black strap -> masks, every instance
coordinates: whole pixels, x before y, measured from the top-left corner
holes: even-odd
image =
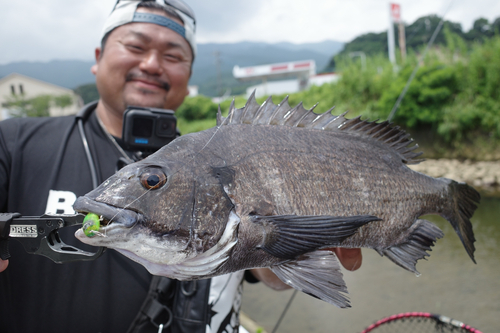
[[[182,333],[186,332],[193,333],[205,333],[207,325],[211,321],[210,308],[208,303],[210,291],[211,279],[204,279],[206,280],[184,281],[178,281],[176,287],[174,298],[174,303],[172,309],[174,319],[172,323],[171,332],[174,333]]]
[[[208,300],[210,289],[211,279],[192,281],[179,281],[157,276],[153,276],[147,296],[143,303],[139,312],[126,333],[158,333],[160,325],[163,329],[163,333],[179,333],[183,332],[196,333],[204,333],[206,330],[206,326],[210,320]]]
[[[166,278],[157,276],[153,276],[147,296],[143,303],[139,312],[126,333],[141,333],[158,332],[159,325],[163,325],[165,330],[171,323],[173,319],[172,312],[166,305],[171,297],[172,291],[175,290],[175,285],[176,281]],[[166,329],[165,332],[169,332]]]

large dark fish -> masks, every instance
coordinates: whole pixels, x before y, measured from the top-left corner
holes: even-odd
[[[407,270],[417,273],[415,265],[444,233],[434,224],[418,217],[427,214],[439,214],[452,224],[473,261],[474,240],[470,219],[480,199],[479,193],[466,184],[443,178],[436,179],[411,170],[406,164],[417,163],[414,143],[403,131],[385,122],[377,123],[335,116],[329,112],[319,115],[299,105],[291,110],[286,100],[275,106],[270,98],[260,107],[252,96],[243,109],[235,109],[233,104],[226,119],[222,117],[219,110],[217,127],[180,137],[142,161],[126,166],[90,193],[76,200],[75,211],[94,213],[103,217],[97,236],[87,237],[81,229],[75,235],[85,243],[113,248],[143,265],[152,273],[182,280],[204,278],[256,267],[269,267],[284,282],[295,288],[341,307],[350,306],[343,293],[347,292],[336,256],[330,251],[320,249],[331,247],[365,247],[372,248]]]

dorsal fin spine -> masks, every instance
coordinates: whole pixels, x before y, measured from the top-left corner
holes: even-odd
[[[302,106],[302,102],[299,102],[299,104],[293,108],[286,114],[284,118],[287,119],[292,117],[292,115],[294,115]]]
[[[323,119],[324,117],[331,116],[331,113],[330,113],[333,108],[323,113],[317,115],[319,116],[315,118],[313,122],[314,123],[315,123]],[[320,103],[317,103],[317,104],[313,106],[313,108],[317,108],[315,107]]]
[[[354,133],[368,140],[375,140],[398,153],[405,164],[416,164],[423,160],[416,160],[415,157],[420,156],[422,152],[413,152],[419,147],[409,135],[398,126],[393,126],[388,120],[377,123],[377,120],[373,121],[361,120],[361,116],[349,119],[344,118],[348,111],[336,116],[331,113],[334,107],[322,114],[317,114],[313,111],[318,104],[314,105],[311,109],[306,110],[301,102],[296,106],[292,108],[288,103],[288,96],[285,97],[282,102],[277,105],[273,104],[271,95],[261,106],[256,101],[255,90],[243,108],[239,109],[235,109],[235,102],[233,98],[227,119],[223,117],[219,106],[217,114],[217,124],[221,126],[226,125],[247,124],[255,126],[264,125],[268,125],[302,127],[306,129],[320,130],[333,132],[344,131]]]
[[[326,130],[330,124],[331,124],[339,120],[340,118],[340,120],[344,119],[345,121],[344,115],[347,114],[347,111],[345,112],[344,113],[333,118],[326,124],[322,127],[322,130]]]
[[[318,114],[318,115],[313,122],[314,126],[313,127],[318,129],[322,129],[322,127],[323,126],[319,127],[325,118],[331,117],[331,118],[335,117],[328,111],[321,114]]]
[[[278,104],[278,106],[274,111],[272,116],[270,117],[268,125],[269,125],[275,120],[276,116],[279,112],[280,110],[283,106],[288,104],[288,100],[289,96],[287,95],[283,100],[282,102]]]
[[[388,123],[388,121],[384,121],[382,122],[375,125],[370,133],[371,136],[375,138],[378,137],[378,136],[383,129],[385,128]]]
[[[309,114],[314,113],[314,109],[318,104],[318,103],[315,105],[310,109],[306,112],[304,114],[299,120],[297,120],[293,127],[298,127],[298,126]]]
[[[343,130],[345,130],[349,129],[360,122],[361,120],[360,121],[361,116],[360,116],[350,119],[343,123],[341,127],[339,127]]]
[[[272,96],[269,96],[259,109],[256,114],[254,120],[253,124],[255,124],[257,123],[259,118],[260,118],[262,113],[265,108],[264,107],[268,102],[272,103]]]
[[[228,113],[229,123],[231,123],[233,119],[234,115],[235,107],[235,100],[233,99],[230,105]]]
[[[244,107],[243,109],[239,109],[241,110],[241,114],[239,118],[240,123],[244,123],[248,112],[251,112],[252,109],[256,107],[258,108],[259,106],[259,104],[257,103],[255,95],[256,91],[257,90],[254,90],[251,95]]]

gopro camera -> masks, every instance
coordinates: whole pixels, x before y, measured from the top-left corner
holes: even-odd
[[[175,111],[155,108],[135,107],[128,107],[124,112],[122,137],[128,149],[134,149],[147,152],[154,152],[170,142],[180,135],[177,130],[176,126],[177,122],[173,112]]]

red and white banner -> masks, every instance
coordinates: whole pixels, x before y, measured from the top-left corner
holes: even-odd
[[[289,76],[302,76],[300,75],[310,76],[316,74],[315,60],[305,60],[303,61],[297,61],[285,63],[280,63],[263,65],[248,67],[244,67],[234,66],[233,71],[233,76],[238,79],[242,80],[260,78],[267,78],[271,79],[276,77]]]
[[[399,23],[401,19],[401,13],[400,6],[399,4],[391,3],[390,6],[390,16],[392,21],[396,23]]]

